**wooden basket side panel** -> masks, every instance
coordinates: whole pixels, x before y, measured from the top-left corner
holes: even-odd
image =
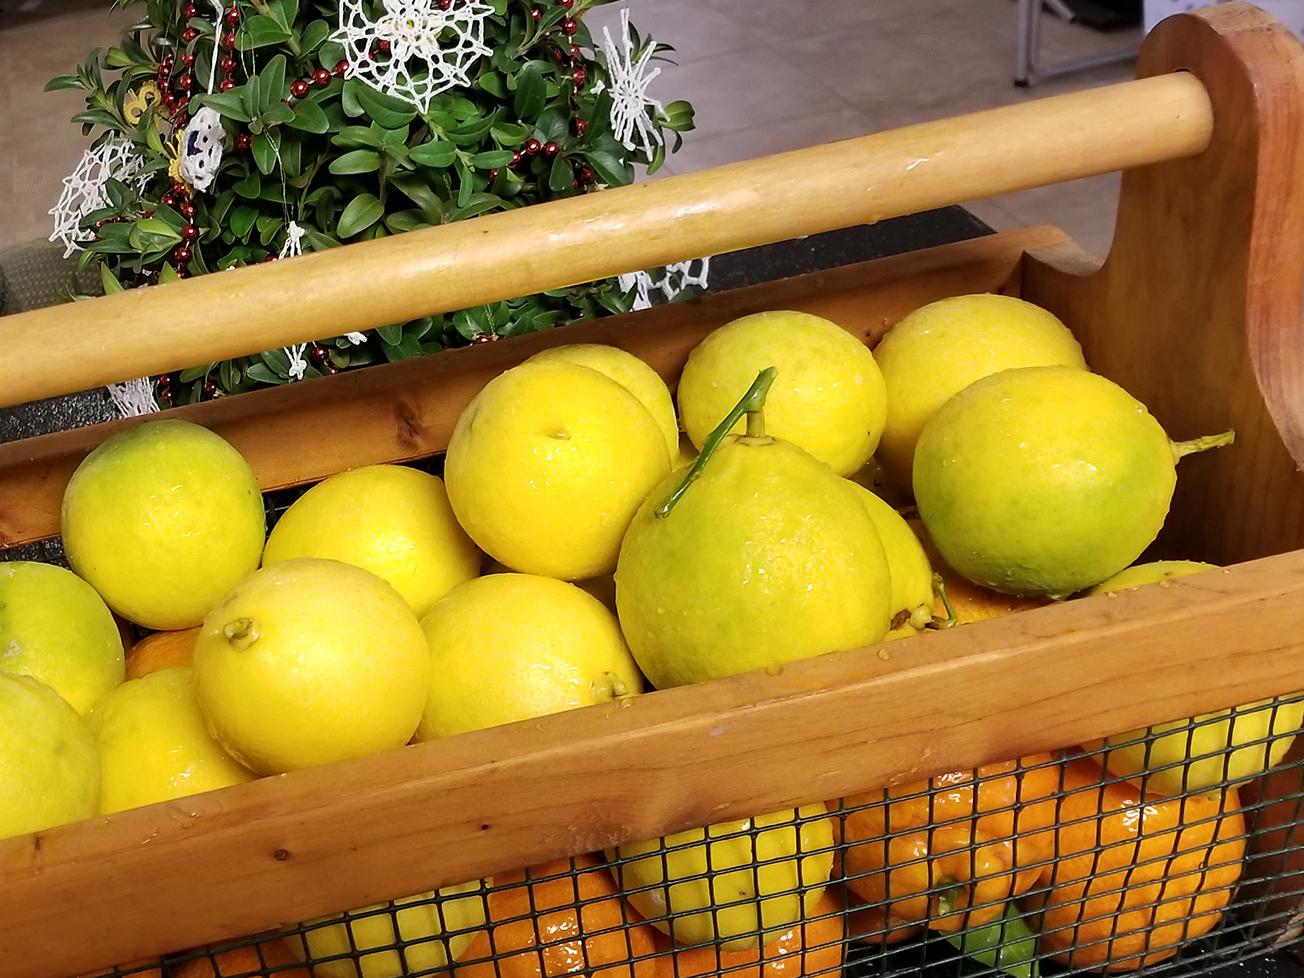
[[[1304,125],[1304,51],[1286,31],[1255,9],[1234,4],[1168,20],[1149,38],[1140,58],[1139,75],[1191,70],[1206,83],[1214,108],[1214,137],[1207,151],[1198,157],[1150,166],[1124,174],[1114,244],[1102,268],[1093,274],[1061,254],[1041,254],[1025,268],[1025,297],[1055,311],[1077,332],[1091,368],[1118,382],[1146,404],[1176,441],[1234,427],[1235,447],[1183,460],[1170,518],[1155,550],[1165,556],[1196,558],[1226,564],[1304,546],[1304,382],[1304,318],[1301,314],[1301,274],[1304,270],[1304,175],[1301,171],[1301,130]]]

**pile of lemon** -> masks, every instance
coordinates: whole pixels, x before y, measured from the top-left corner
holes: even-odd
[[[19,561],[0,566],[0,837],[482,728],[729,675],[908,636],[943,623],[934,569],[965,590],[961,621],[1098,587],[1134,562],[1162,529],[1182,454],[1230,441],[1226,435],[1175,445],[1141,403],[1087,368],[1077,341],[1050,313],[1010,296],[982,295],[940,300],[907,316],[872,351],[851,333],[818,316],[794,312],[752,314],[716,329],[692,351],[673,396],[658,372],[613,346],[563,346],[539,354],[493,379],[462,412],[448,446],[442,478],[403,466],[370,466],[332,476],[301,495],[268,534],[256,476],[235,448],[210,431],[176,420],[147,421],[108,440],[86,458],[66,488],[61,526],[71,570]],[[832,873],[832,829],[821,806],[686,834],[668,859],[657,842],[624,847],[620,882],[646,917],[676,914],[677,937],[744,946],[799,921]],[[729,912],[712,912],[712,887],[671,883],[708,867],[744,899]],[[121,620],[155,632],[133,648]],[[328,927],[313,931],[322,947],[345,941]],[[897,509],[914,498],[920,520],[906,520]],[[474,924],[476,899],[454,899]],[[1246,775],[1273,762],[1260,749]],[[438,913],[416,930],[439,932]]]

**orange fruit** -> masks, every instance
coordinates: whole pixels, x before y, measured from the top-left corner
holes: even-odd
[[[129,649],[126,655],[126,680],[135,679],[163,669],[181,666],[191,666],[196,639],[200,631],[198,627],[177,631],[165,631],[152,633]]]
[[[730,978],[836,978],[842,969],[846,920],[840,902],[827,890],[802,923],[789,929],[762,948],[736,951],[724,950],[715,945],[685,949],[657,957],[657,978],[692,978],[721,975]],[[669,938],[657,933],[658,950],[667,951],[673,946]]]
[[[568,975],[602,976],[606,978],[656,978],[654,932],[622,899],[609,872],[590,854],[571,860],[560,860],[534,867],[526,873],[496,874],[489,900],[489,927],[479,933],[456,967],[455,978],[557,978]]]
[[[259,943],[213,953],[171,967],[172,978],[311,978],[309,972],[300,966],[284,970],[287,966],[301,964],[280,939],[269,939]]]

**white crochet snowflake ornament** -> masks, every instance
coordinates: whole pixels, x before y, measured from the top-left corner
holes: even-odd
[[[57,204],[47,212],[54,218],[50,241],[59,241],[65,246],[64,257],[69,257],[94,238],[94,230],[80,227],[82,219],[88,214],[109,204],[104,187],[110,178],[140,188],[147,178],[141,171],[145,161],[126,138],[113,135],[97,145],[87,149],[72,174],[62,179],[63,187]]]
[[[293,258],[302,254],[302,242],[307,232],[297,222],[291,221],[287,224],[286,239],[278,254],[279,259]],[[289,359],[288,374],[291,380],[302,380],[308,365],[304,355],[308,344],[296,344],[282,348]]]
[[[345,74],[410,104],[425,114],[434,96],[456,87],[468,87],[473,83],[468,71],[480,57],[493,54],[484,39],[486,19],[495,12],[493,7],[478,0],[382,0],[383,14],[375,20],[368,15],[365,0],[340,0],[340,28],[331,38],[345,46],[349,65]],[[389,54],[376,55],[372,52],[378,41],[389,42]]]
[[[179,168],[183,179],[199,191],[206,191],[215,177],[223,156],[224,132],[219,114],[213,108],[205,107],[197,111],[184,130],[180,150]]]
[[[155,413],[159,410],[154,394],[153,381],[146,376],[118,384],[111,384],[106,387],[110,400],[120,417],[126,418]]]
[[[613,41],[609,28],[604,28],[603,37],[599,44],[606,60],[609,82],[605,87],[611,97],[611,121],[613,133],[628,150],[635,151],[641,148],[651,157],[654,146],[662,145],[662,135],[653,122],[654,115],[663,112],[661,103],[647,94],[648,87],[660,74],[661,68],[649,68],[655,49],[650,42],[636,60],[629,25],[629,12],[627,8],[621,10],[621,29],[619,46]]]
[[[668,302],[691,287],[707,289],[709,284],[710,257],[676,263],[666,266],[662,274],[654,276],[646,271],[618,275],[618,284],[622,290],[627,291],[633,287],[636,291],[632,308],[636,311],[652,307],[651,294],[659,290]]]

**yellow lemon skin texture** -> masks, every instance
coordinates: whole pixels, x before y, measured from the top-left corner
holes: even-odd
[[[98,745],[102,762],[102,774],[99,813],[108,814],[162,801],[171,800],[250,781],[256,776],[231,758],[211,736],[195,699],[192,669],[177,666],[126,682],[103,698],[86,718]]]
[[[72,569],[95,588],[112,610],[130,621],[156,630],[178,630],[198,625],[212,606],[235,584],[257,568],[265,539],[265,518],[259,486],[245,459],[217,434],[187,421],[150,421],[116,434],[91,452],[74,473],[66,489],[62,509],[62,536]]]
[[[844,477],[864,467],[878,444],[886,418],[885,386],[874,355],[856,338],[825,318],[799,312],[775,311],[745,316],[713,331],[691,352],[677,388],[682,427],[699,450],[764,368],[775,366],[778,372],[766,400],[765,418],[768,434],[795,443]],[[740,434],[746,424],[741,420],[732,431]]]
[[[1112,382],[1082,370],[1066,367],[1032,367],[1006,371],[977,381],[945,404],[926,425],[918,445],[914,465],[914,492],[924,526],[944,562],[973,583],[1006,593],[1063,597],[1099,583],[1131,564],[1156,537],[1166,517],[1176,483],[1176,456],[1168,437],[1145,407]]]
[[[597,370],[624,387],[639,400],[653,417],[666,440],[668,452],[673,459],[679,454],[680,432],[673,400],[669,390],[659,374],[636,356],[616,347],[598,344],[572,344],[548,349],[533,356],[531,360],[564,360]]]
[[[1087,745],[1093,749],[1109,748],[1102,758],[1111,773],[1141,783],[1148,793],[1171,796],[1219,790],[1224,783],[1244,781],[1258,776],[1281,761],[1304,721],[1304,702],[1283,702],[1274,707],[1270,699],[1231,709],[1201,715],[1194,718],[1150,726],[1150,743],[1141,740],[1148,732],[1142,728]],[[1092,589],[1090,594],[1108,594],[1216,569],[1216,565],[1192,561],[1158,561],[1132,566]]]
[[[301,557],[264,567],[237,586],[210,612],[197,639],[193,657],[197,696],[211,731],[232,757],[260,774],[281,773],[397,748],[409,742],[420,720],[430,682],[430,656],[418,619],[395,589],[371,573],[337,561]]]
[[[682,480],[685,470],[671,474],[648,496],[625,536],[615,577],[618,617],[636,662],[653,687],[664,688],[736,674],[878,642],[889,625],[891,584],[887,559],[873,520],[848,483],[804,451],[780,439],[728,437],[665,519],[654,513]]]
[[[0,672],[31,676],[51,687],[80,713],[85,714],[99,698],[124,681],[125,669],[122,636],[107,606],[91,586],[64,568],[37,562],[17,561],[0,564]]]
[[[626,646],[614,615],[594,597],[572,584],[534,575],[494,574],[460,585],[430,611],[421,623],[431,650],[433,671],[430,692],[417,736],[423,741],[606,702],[642,691],[642,678]]]
[[[93,736],[82,717],[52,689],[29,676],[0,674],[0,775],[0,838],[9,838],[88,818],[97,813],[100,790],[100,761]]]
[[[300,557],[331,559],[361,567],[388,582],[420,617],[454,587],[478,575],[482,555],[456,521],[443,482],[433,475],[400,465],[374,465],[338,473],[310,489],[284,513],[269,535],[263,557],[264,566]]]
[[[621,539],[640,502],[670,468],[670,454],[655,420],[633,394],[601,372],[562,359],[525,362],[493,379],[462,412],[451,437],[445,463],[445,479],[452,507],[464,529],[483,551],[512,570],[573,581],[597,577],[613,570]]]
[[[823,805],[815,804],[747,819],[728,821],[643,843],[620,846],[614,857],[624,860],[613,871],[628,900],[641,915],[680,945],[717,943],[727,950],[752,950],[800,922],[821,897],[832,872],[833,826]]]
[[[346,918],[323,918],[304,924],[305,934],[289,937],[285,943],[300,960],[312,964],[313,974],[319,978],[403,978],[410,974],[427,974],[444,968],[466,953],[486,919],[485,900],[479,881],[440,889],[440,903],[431,902],[435,895],[429,892],[393,901],[396,907],[380,904],[354,911]],[[395,948],[402,944],[402,954]]]
[[[931,621],[934,598],[931,566],[924,548],[906,520],[885,501],[870,490],[854,482],[848,482],[856,496],[861,500],[874,523],[885,551],[891,576],[891,619],[893,631],[907,626],[912,630],[922,629]]]
[[[915,446],[925,424],[947,400],[975,381],[1003,370],[1022,367],[1060,365],[1086,369],[1080,345],[1060,320],[1046,310],[1018,298],[993,293],[944,298],[919,308],[895,325],[873,349],[886,386],[887,420],[876,456],[894,483],[907,491],[910,487]]]

